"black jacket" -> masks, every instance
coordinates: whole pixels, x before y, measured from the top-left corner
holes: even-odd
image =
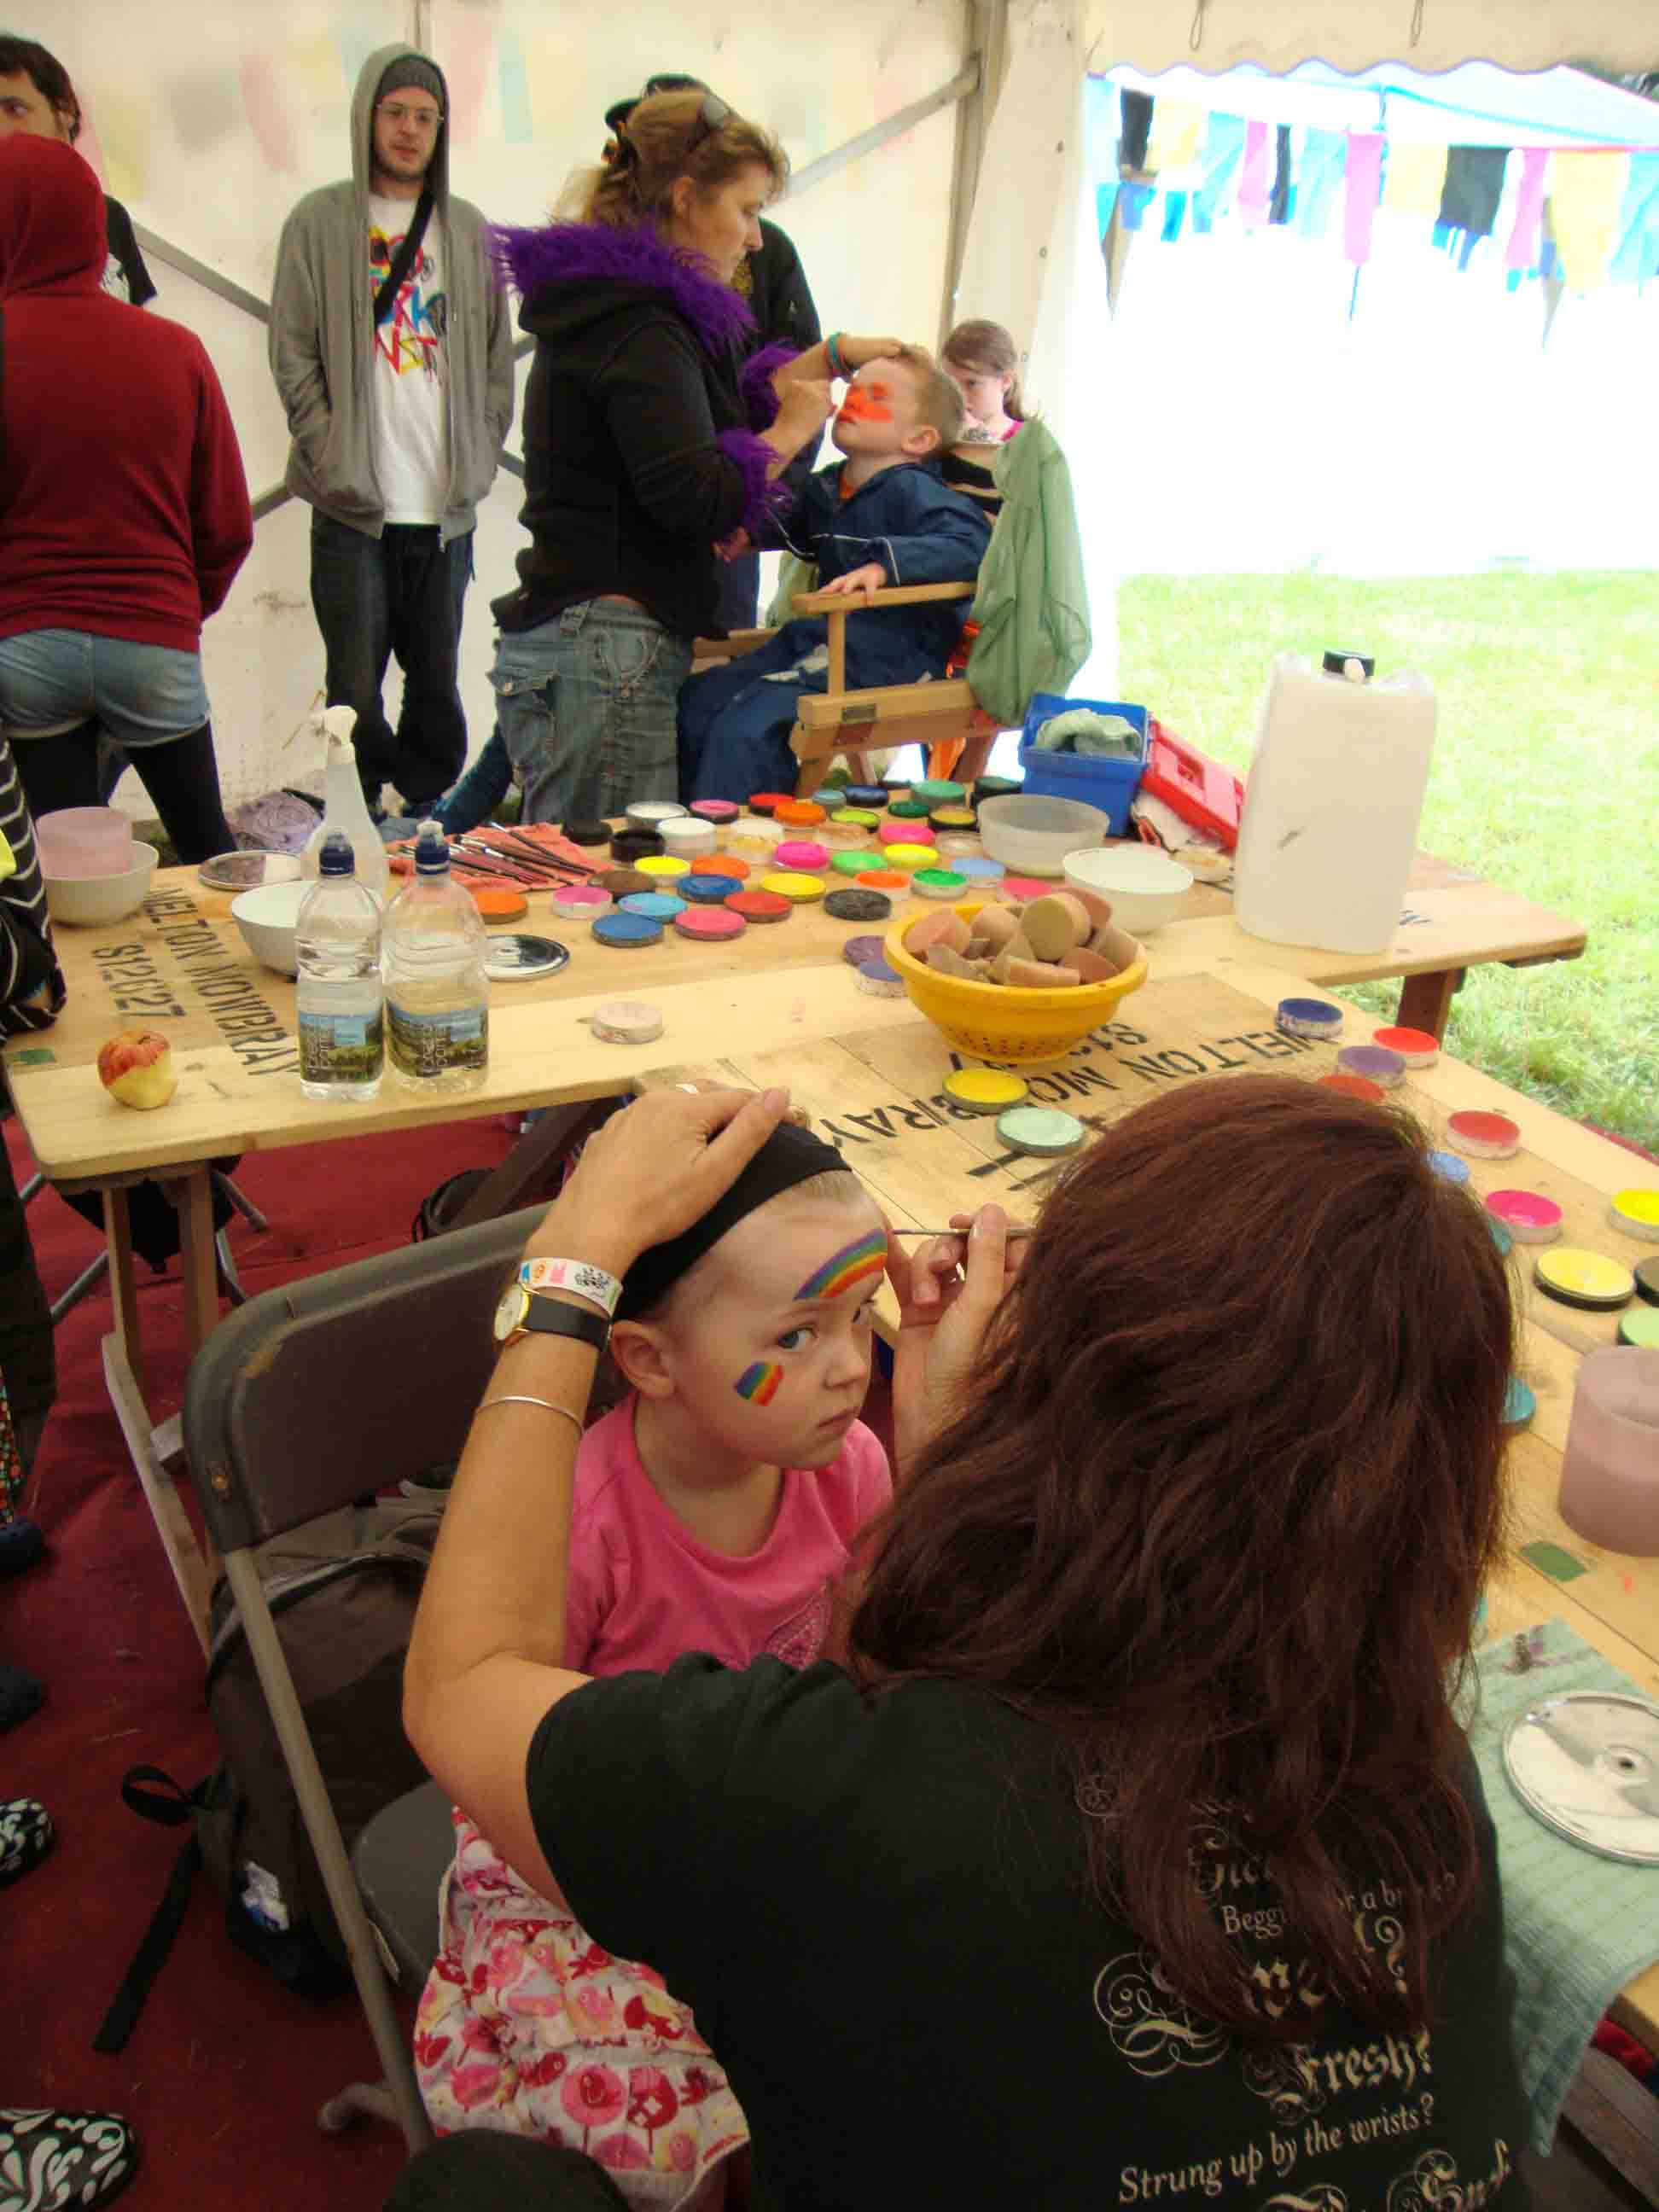
[[[741,526],[757,537],[769,508],[770,450],[757,435],[776,415],[769,378],[779,356],[769,348],[738,365],[754,322],[738,295],[705,275],[649,228],[622,233],[595,224],[556,223],[539,230],[499,233],[501,257],[524,296],[520,321],[538,341],[524,410],[526,500],[520,514],[533,542],[518,558],[520,587],[494,605],[503,630],[532,629],[567,607],[611,592],[638,599],[671,633],[687,640],[716,627],[716,544]]]

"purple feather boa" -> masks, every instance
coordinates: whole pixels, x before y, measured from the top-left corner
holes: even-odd
[[[758,432],[769,428],[777,417],[780,404],[771,380],[775,371],[797,357],[797,349],[780,342],[762,349],[745,362],[739,374],[739,392],[750,427]]]
[[[535,228],[495,228],[490,234],[494,258],[527,301],[545,286],[598,280],[630,283],[663,295],[695,331],[706,351],[716,356],[752,335],[755,322],[747,305],[738,294],[709,276],[697,260],[672,246],[653,226],[620,231],[602,224],[558,222]]]
[[[769,480],[769,471],[778,459],[774,449],[755,432],[733,429],[720,433],[714,441],[721,452],[738,466],[744,478],[745,501],[739,526],[757,545],[771,517],[792,502],[792,495],[783,483]]]

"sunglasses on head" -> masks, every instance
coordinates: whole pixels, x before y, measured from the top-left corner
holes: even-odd
[[[631,113],[641,100],[671,92],[702,91],[703,95],[696,127],[685,149],[688,154],[707,137],[720,130],[734,113],[731,107],[696,79],[677,75],[663,75],[648,79],[640,96],[617,103],[605,112],[605,125],[613,136],[620,136]]]

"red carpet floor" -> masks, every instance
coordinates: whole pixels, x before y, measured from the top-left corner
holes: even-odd
[[[143,2166],[122,2201],[136,2212],[302,2203],[318,2212],[378,2207],[402,2156],[396,2132],[374,2122],[330,2140],[315,2127],[316,2108],[349,2079],[374,2077],[374,2048],[353,1995],[319,2005],[291,1996],[228,1944],[218,1897],[199,1875],[186,1922],[125,2054],[96,2056],[90,2041],[158,1902],[182,1835],[142,1822],[121,1804],[118,1784],[129,1765],[154,1762],[191,1786],[217,1763],[203,1702],[203,1665],[104,1391],[100,1346],[111,1324],[108,1290],[101,1285],[58,1326],[59,1395],[36,1468],[32,1511],[52,1547],[46,1564],[0,1586],[0,1662],[28,1668],[47,1685],[45,1708],[0,1738],[0,1796],[35,1796],[54,1815],[58,1843],[48,1859],[0,1895],[0,1927],[12,1990],[0,2018],[0,2105],[58,2105],[119,2111],[139,2130]],[[240,1279],[251,1292],[403,1243],[420,1199],[453,1170],[501,1159],[513,1141],[498,1122],[480,1121],[428,1131],[248,1156],[236,1179],[271,1224],[261,1234],[236,1219],[230,1235]],[[142,1292],[155,1417],[177,1410],[186,1364],[176,1264]],[[101,1239],[48,1189],[27,1210],[47,1295],[55,1296],[100,1248]],[[5,1129],[20,1184],[33,1168],[13,1122]]]

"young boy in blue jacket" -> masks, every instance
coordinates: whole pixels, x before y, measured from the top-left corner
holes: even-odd
[[[935,460],[960,437],[964,414],[958,389],[922,349],[910,349],[866,364],[851,381],[830,434],[844,459],[810,477],[794,507],[778,526],[781,542],[817,567],[820,589],[865,598],[878,587],[973,580],[989,540],[990,523],[976,502],[942,482]],[[793,790],[798,767],[788,740],[800,695],[826,690],[827,621],[822,617],[792,620],[757,651],[689,679],[679,695],[678,722],[682,801],[716,798],[744,802],[757,790]],[[847,625],[847,683],[852,688],[904,684],[942,676],[971,603],[966,599],[866,611]]]

